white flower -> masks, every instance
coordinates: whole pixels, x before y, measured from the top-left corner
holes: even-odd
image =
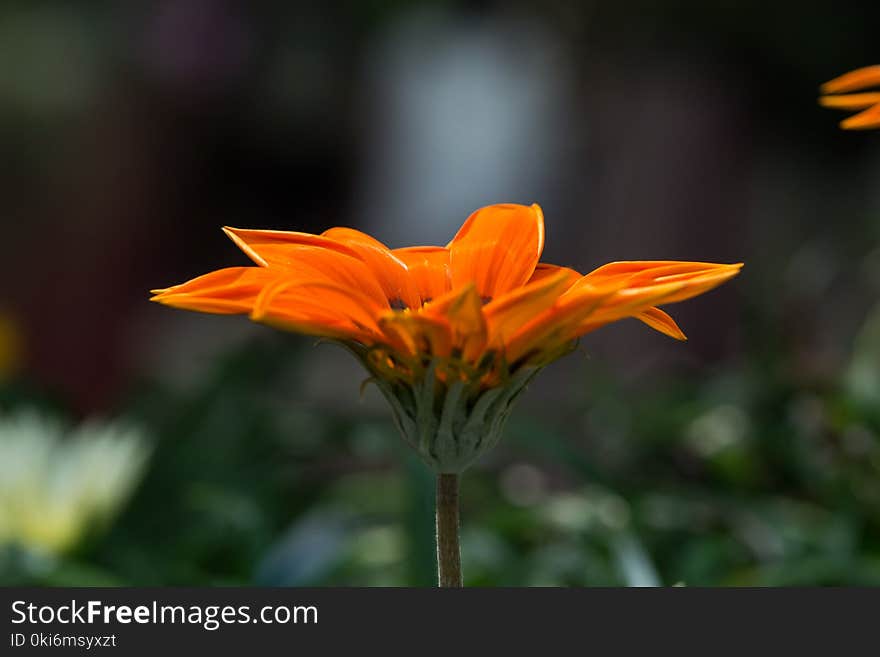
[[[127,499],[143,473],[150,451],[140,431],[134,427],[115,422],[88,421],[74,429],[67,429],[58,421],[30,411],[0,417],[0,544],[16,543],[28,548],[59,554],[72,549],[88,532],[106,525]]]

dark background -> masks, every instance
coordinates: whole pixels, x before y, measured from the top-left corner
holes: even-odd
[[[442,2],[241,3],[204,0],[72,3],[12,0],[0,6],[0,209],[4,248],[0,270],[0,540],[0,581],[11,583],[114,584],[430,584],[432,580],[432,477],[401,445],[375,390],[357,397],[363,375],[343,352],[234,318],[176,312],[147,302],[148,291],[246,260],[219,230],[221,225],[317,231],[339,224],[362,228],[392,246],[446,242],[472,209],[495,202],[541,203],[548,223],[545,260],[586,270],[619,258],[746,261],[744,274],[717,292],[670,309],[691,340],[683,345],[626,321],[582,339],[580,352],[544,371],[518,406],[501,447],[465,476],[463,487],[464,568],[471,584],[880,584],[880,266],[880,133],[844,133],[816,102],[819,83],[853,68],[876,63],[880,8],[863,3],[677,2]],[[91,417],[115,418],[143,436],[142,470],[75,456],[50,438]],[[93,498],[107,501],[101,514],[76,509],[85,482],[107,479],[109,469],[128,481]],[[19,445],[49,445],[38,459]]]

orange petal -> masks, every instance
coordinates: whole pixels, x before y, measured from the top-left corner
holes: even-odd
[[[715,263],[680,261],[619,261],[606,264],[596,269],[584,276],[584,281],[596,284],[601,281],[638,276],[643,280],[650,280],[659,276],[683,273],[689,273],[712,270],[720,266]]]
[[[445,294],[450,290],[449,251],[446,247],[426,246],[394,249],[390,252],[405,264],[411,278],[415,285],[422,304],[426,303]]]
[[[704,293],[718,286],[739,274],[743,265],[742,263],[728,265],[716,265],[712,268],[676,274],[670,274],[668,269],[656,276],[647,286],[648,288],[676,283],[683,285],[677,290],[670,289],[668,294],[664,295],[661,301],[657,301],[655,305],[674,303],[686,300]],[[638,278],[631,282],[636,285],[644,285],[643,281]],[[620,294],[625,295],[631,292],[636,294],[635,290],[626,290]]]
[[[321,280],[313,281],[300,281],[280,280],[264,287],[254,304],[251,316],[253,320],[313,335],[349,338],[369,343],[375,340],[381,332],[375,319],[383,310],[374,301],[362,293]]]
[[[621,297],[623,283],[615,281],[597,286],[585,282],[578,285],[560,298],[556,305],[535,319],[514,336],[508,348],[508,359],[512,362],[548,351],[552,351],[586,333],[613,321],[631,316],[652,305],[652,300],[661,298],[681,289],[683,283],[670,283],[657,286],[649,292],[645,291],[639,296]]]
[[[565,289],[570,286],[570,273],[563,268],[557,268],[554,274],[537,277],[525,285],[495,299],[484,307],[489,335],[489,344],[493,347],[503,347],[506,339],[513,335],[528,322],[554,304]]]
[[[543,213],[537,203],[530,207],[516,204],[502,204],[482,208],[470,215],[449,245],[452,289],[456,289],[473,282],[480,298],[490,300],[523,284],[532,276],[543,249],[544,237]]]
[[[873,129],[880,128],[880,105],[877,105],[860,113],[841,121],[840,126],[845,129]]]
[[[670,303],[683,300],[701,293],[739,273],[742,263],[732,265],[700,262],[656,261],[630,261],[611,263],[595,270],[583,278],[583,283],[593,285],[624,284],[617,302],[626,302],[629,298],[640,295],[640,288],[649,288],[668,283],[684,283],[663,302]],[[655,292],[645,290],[648,295]],[[571,288],[576,289],[577,284]]]
[[[214,271],[181,284],[160,290],[154,290],[155,294],[150,300],[178,308],[218,314],[242,314],[251,312],[256,299],[265,286],[277,280],[278,274],[270,270],[256,267],[234,267]]]
[[[655,305],[679,302],[711,290],[739,273],[741,265],[716,265],[714,270],[679,275],[657,277],[655,282],[646,284],[642,281],[635,281],[640,286],[621,289],[603,301],[582,322],[576,329],[573,337],[584,334],[609,323],[628,317],[636,317],[653,326],[640,315],[646,311],[652,311]],[[695,263],[682,263],[682,265],[690,265]]]
[[[419,308],[421,302],[416,285],[409,275],[406,265],[391,252],[383,243],[360,231],[351,228],[337,227],[325,231],[322,235],[353,249],[370,269],[384,292],[392,308]]]
[[[358,257],[357,252],[341,243],[324,237],[307,233],[288,231],[245,229],[222,227],[229,238],[257,264],[263,267],[273,266],[285,268],[297,265],[299,249],[290,247],[315,247],[339,252],[354,257]]]
[[[653,307],[646,310],[635,312],[629,311],[609,313],[598,310],[593,313],[574,330],[575,337],[579,337],[614,322],[631,317],[639,320],[658,331],[676,339],[683,341],[688,339],[670,316],[658,308]]]
[[[477,359],[485,347],[488,333],[486,321],[483,313],[482,302],[474,284],[472,283],[457,290],[452,291],[423,306],[420,312],[429,317],[445,319],[449,326],[452,338],[453,347],[461,351],[464,359],[472,361]]]
[[[575,270],[570,268],[546,263],[539,262],[536,267],[531,277],[528,282],[532,283],[548,277],[554,276],[560,272],[565,272],[567,276],[567,283],[564,287],[567,289],[584,276]]]
[[[686,341],[687,338],[683,332],[671,316],[658,308],[653,307],[634,316],[634,317],[652,328],[668,336],[681,341]]]
[[[354,290],[359,290],[381,305],[388,306],[388,298],[367,263],[362,260],[358,251],[333,239],[304,233],[223,228],[236,244],[256,262],[262,266],[281,271],[294,279],[321,280]]]
[[[592,285],[588,283],[580,283],[576,288],[565,293],[553,305],[526,324],[509,339],[505,352],[508,362],[514,364],[531,354],[554,348],[574,338],[575,328],[605,300],[617,293],[622,284],[600,285]]]
[[[821,88],[823,93],[828,94],[834,94],[860,90],[875,86],[880,86],[880,65],[874,65],[855,70],[844,74],[823,84]]]
[[[589,318],[590,322],[598,321],[605,322],[633,315],[664,301],[674,294],[680,293],[687,286],[683,282],[672,282],[632,288],[620,289],[605,298],[594,308]]]
[[[401,312],[389,311],[379,319],[379,325],[391,345],[399,349],[402,344],[404,352],[414,355],[424,354],[430,356],[449,357],[452,350],[452,334],[448,322],[441,318],[427,316],[421,313],[413,312]]]
[[[557,303],[528,324],[513,337],[508,348],[509,359],[513,362],[530,354],[553,349],[577,337],[611,322],[628,317],[636,317],[652,326],[675,337],[684,334],[653,307],[662,303],[671,303],[693,297],[721,284],[738,273],[742,265],[719,265],[712,263],[662,261],[613,262],[585,276],[562,295]]]
[[[824,96],[819,98],[819,102],[823,107],[846,110],[862,110],[880,104],[880,92],[862,93]]]

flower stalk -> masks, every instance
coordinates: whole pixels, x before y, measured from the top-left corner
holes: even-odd
[[[459,475],[446,473],[437,474],[436,501],[436,526],[438,577],[438,583],[440,587],[462,587],[462,577],[460,551],[459,524]]]

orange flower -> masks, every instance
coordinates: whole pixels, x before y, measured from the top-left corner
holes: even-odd
[[[819,101],[822,106],[831,108],[855,111],[860,110],[860,112],[840,122],[840,126],[845,129],[867,129],[880,128],[880,91],[863,91],[875,87],[880,87],[880,65],[874,65],[855,70],[840,76],[822,85],[821,89],[824,96],[820,97]]]
[[[609,323],[631,316],[674,339],[686,339],[672,318],[657,307],[700,295],[738,274],[742,264],[660,261],[615,262],[584,275],[565,267],[539,263],[544,243],[543,213],[538,205],[500,204],[474,211],[448,245],[390,249],[367,234],[348,228],[333,228],[321,234],[225,228],[228,235],[257,265],[222,269],[155,293],[152,300],[175,307],[212,313],[247,314],[254,320],[288,330],[333,339],[350,349],[364,364],[393,407],[396,421],[406,440],[439,472],[459,472],[496,440],[511,402],[539,368],[569,351],[578,337]]]

